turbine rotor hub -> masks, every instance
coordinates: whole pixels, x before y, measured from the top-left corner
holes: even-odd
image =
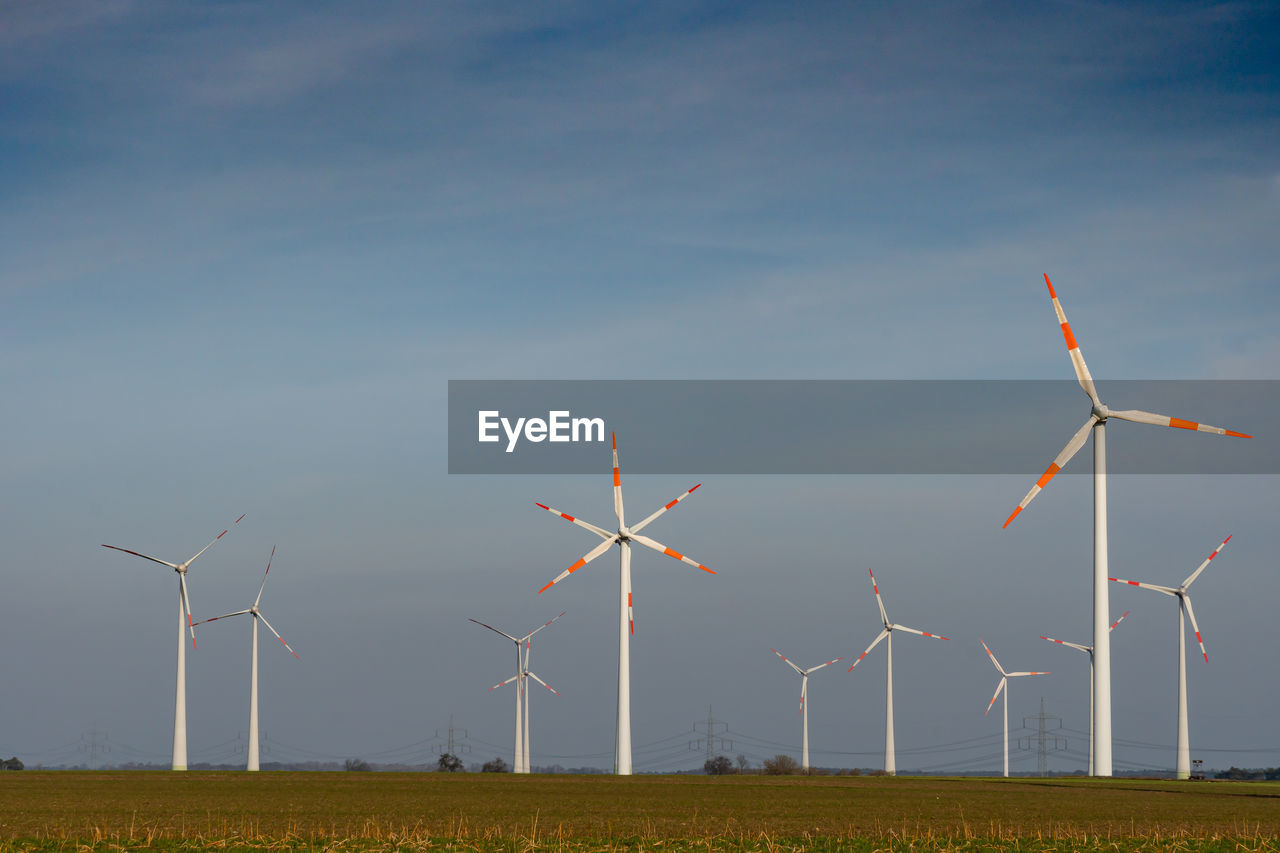
[[[1099,402],[1092,407],[1092,414],[1098,418],[1099,422],[1105,422],[1111,414],[1109,408],[1103,403]]]

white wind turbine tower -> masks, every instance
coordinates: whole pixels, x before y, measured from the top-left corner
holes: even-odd
[[[195,648],[194,627],[191,618],[185,577],[189,566],[223,536],[228,532],[229,528],[223,531],[193,556],[181,563],[173,563],[121,547],[103,544],[102,547],[120,551],[170,567],[177,573],[179,578],[178,602],[177,664],[174,725],[171,768],[176,771],[187,769],[186,682],[184,620],[191,634],[192,642]],[[238,524],[243,518],[243,513],[232,525]]]
[[[1184,614],[1189,617],[1206,664],[1208,659],[1190,600],[1188,588],[1208,566],[1232,537],[1228,536],[1179,587],[1175,588],[1110,577],[1111,581],[1160,592],[1177,598],[1179,603],[1178,618],[1178,720],[1176,766],[1177,779],[1189,779],[1190,773],[1188,708],[1187,703]]]
[[[867,648],[854,662],[848,670],[850,672],[883,640],[887,641],[885,756],[884,763],[885,774],[896,775],[896,763],[894,733],[892,643],[892,632],[897,630],[946,641],[947,637],[891,623],[888,619],[873,572],[869,570],[883,626],[881,631]]]
[[[696,485],[654,512],[634,527],[627,527],[625,520],[615,434],[612,439],[613,449],[613,480],[614,506],[618,524],[617,532],[613,533],[540,503],[540,507],[596,534],[604,540],[540,590],[540,594],[604,553],[615,543],[620,547],[619,650],[617,719],[614,772],[619,775],[631,775],[633,771],[631,737],[630,702],[629,634],[634,632],[632,613],[632,590],[630,566],[630,544],[635,542],[712,574],[713,570],[650,538],[638,534],[646,526],[687,497],[702,484]]]
[[[526,675],[531,675],[550,690],[555,691],[527,670],[527,648],[532,636],[561,618],[566,611],[562,611],[557,616],[520,638],[515,637],[478,620],[472,619],[468,620],[501,635],[514,643],[516,652],[516,670],[514,675],[490,688],[490,691],[514,682],[516,686],[515,727],[513,758],[513,773],[529,773],[529,768]]]
[[[1094,649],[1090,644],[1089,646],[1056,639],[1041,635],[1041,639],[1088,653],[1090,665],[1090,700],[1089,709],[1090,713],[1089,732],[1089,776],[1095,775],[1093,762],[1094,758],[1094,726],[1093,685]],[[1129,615],[1129,611],[1127,611],[1110,625],[1109,631],[1113,631],[1115,627]]]
[[[802,679],[799,711],[803,717],[802,732],[802,756],[801,769],[806,772],[809,770],[809,739],[808,718],[807,685],[809,675],[818,670],[842,660],[843,657],[838,658],[804,670],[775,649],[770,649],[793,669]]]
[[[1112,776],[1112,734],[1108,588],[1105,424],[1109,418],[1245,438],[1252,436],[1221,428],[1139,410],[1110,410],[1099,398],[1093,380],[1052,285],[1046,273],[1045,279],[1078,381],[1092,403],[1091,415],[1004,523],[1005,528],[1013,520],[1082,447],[1092,431],[1094,442],[1094,520],[1093,643],[1095,658],[1093,695],[1095,724],[1094,763],[1097,776]]]
[[[260,771],[259,752],[258,650],[259,646],[258,627],[259,620],[268,628],[294,657],[298,658],[297,654],[267,620],[260,610],[259,605],[274,556],[275,546],[273,545],[260,590],[252,606],[248,609],[237,611],[194,623],[201,624],[240,615],[252,615],[251,670],[250,711],[246,771]]]
[[[1002,677],[984,715],[988,714],[995,701],[1004,690],[1003,716],[1004,738],[1003,767],[1003,777],[1009,777],[1008,754],[1008,692],[1006,688],[1008,679],[1014,677],[1045,675],[1049,672],[1028,671],[1012,672],[1006,672],[983,640],[979,640],[994,665],[1000,673]]]

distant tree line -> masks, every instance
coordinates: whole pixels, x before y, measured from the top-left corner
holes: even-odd
[[[774,775],[797,775],[805,772],[791,755],[781,754],[763,760],[762,767],[758,769],[752,768],[746,756],[740,754],[735,761],[724,755],[715,756],[704,763],[703,771],[708,775],[753,774]],[[857,768],[836,770],[810,767],[807,775],[845,775],[860,776],[863,771]],[[869,775],[878,775],[884,771],[869,771]]]
[[[24,770],[24,763],[16,757],[12,757],[8,759],[0,760],[0,770]]]
[[[1239,768],[1233,766],[1227,770],[1216,773],[1215,778],[1219,779],[1249,781],[1273,781],[1280,780],[1280,768],[1255,768],[1251,769]]]

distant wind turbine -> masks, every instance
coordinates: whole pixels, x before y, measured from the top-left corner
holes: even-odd
[[[614,506],[618,524],[617,533],[610,533],[604,529],[540,503],[538,506],[595,534],[604,540],[540,590],[540,594],[603,554],[615,543],[620,547],[619,661],[618,676],[617,723],[615,746],[615,774],[631,775],[633,771],[631,736],[629,635],[634,632],[630,562],[632,541],[715,575],[713,570],[639,532],[667,511],[686,498],[701,485],[696,485],[654,512],[634,527],[626,526],[615,433],[613,437],[613,480]]]
[[[102,544],[103,547],[127,553],[172,568],[179,576],[178,605],[177,665],[172,753],[172,770],[185,771],[187,767],[186,684],[185,649],[184,631],[189,629],[194,650],[195,646],[194,627],[191,617],[185,577],[189,566],[228,532],[229,528],[221,532],[202,549],[182,563],[173,563],[135,551],[116,546]],[[245,517],[243,513],[231,526],[238,524]]]
[[[1094,776],[1094,732],[1093,683],[1094,647],[1056,639],[1041,635],[1041,639],[1088,653],[1090,665],[1090,699],[1089,708],[1090,712],[1089,735],[1089,776]],[[1123,615],[1112,623],[1109,630],[1113,630],[1130,614],[1127,610]]]
[[[1109,634],[1108,568],[1105,425],[1109,418],[1236,437],[1251,438],[1245,434],[1205,424],[1139,410],[1110,410],[1100,399],[1078,344],[1069,325],[1047,273],[1044,277],[1079,384],[1088,396],[1092,405],[1091,415],[1002,525],[1007,528],[1014,519],[1083,446],[1092,432],[1094,440],[1094,565],[1093,584],[1094,712],[1096,730],[1094,765],[1098,776],[1113,776],[1112,748],[1111,681]]]
[[[892,638],[892,631],[900,630],[926,637],[947,641],[947,637],[892,623],[888,619],[878,588],[874,573],[869,569],[883,627],[881,631],[867,648],[854,662],[848,670],[850,672],[883,640],[887,641],[886,700],[885,754],[884,765],[885,774],[896,775],[896,763],[894,733]]]
[[[1208,663],[1207,655],[1195,617],[1188,591],[1190,586],[1209,565],[1232,537],[1228,536],[1179,587],[1175,588],[1110,577],[1111,581],[1151,590],[1177,598],[1179,603],[1178,616],[1178,705],[1176,773],[1178,779],[1190,778],[1189,731],[1186,678],[1185,639],[1185,616],[1189,617],[1204,659]]]
[[[516,688],[514,754],[513,759],[513,773],[530,773],[528,740],[526,675],[532,675],[527,668],[527,648],[532,636],[561,618],[568,611],[563,611],[557,616],[519,638],[473,618],[469,620],[508,639],[515,644],[516,658],[516,670],[514,675],[490,688],[490,692],[514,681]],[[538,676],[532,676],[550,689]]]
[[[524,751],[523,760],[526,773],[532,772],[530,727],[531,691],[528,679],[533,679],[557,696],[562,695],[531,670],[530,660],[532,643],[530,639],[526,639],[524,645],[524,663],[522,671],[524,678],[524,709],[523,722],[524,728],[523,747]]]
[[[275,552],[274,544],[260,589],[252,606],[247,609],[200,621],[194,624],[201,624],[240,615],[251,615],[252,619],[250,712],[246,771],[260,771],[259,752],[258,650],[259,646],[258,627],[259,620],[271,631],[288,651],[297,659],[297,654],[267,620],[260,610],[259,605]]]
[[[809,739],[808,718],[807,685],[809,674],[844,659],[841,657],[807,669],[803,669],[787,658],[782,653],[775,649],[771,650],[801,676],[802,682],[799,712],[803,716],[802,733],[802,756],[801,769],[807,772],[810,766],[809,761]]]
[[[983,640],[979,640],[994,665],[1000,673],[1002,677],[984,715],[988,714],[996,699],[1004,692],[1003,715],[1004,740],[1003,765],[1003,777],[1009,777],[1008,754],[1008,692],[1006,688],[1008,679],[1014,677],[1045,675],[1050,673],[1034,671],[1006,672]]]

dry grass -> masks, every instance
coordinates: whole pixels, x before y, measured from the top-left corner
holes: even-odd
[[[25,771],[0,775],[0,853],[12,850],[165,850],[504,851],[531,853],[538,851],[834,851],[1274,851],[1280,853],[1280,786],[1255,783],[1185,783],[1112,780],[1017,780],[862,777],[629,777],[318,773],[93,773]]]

